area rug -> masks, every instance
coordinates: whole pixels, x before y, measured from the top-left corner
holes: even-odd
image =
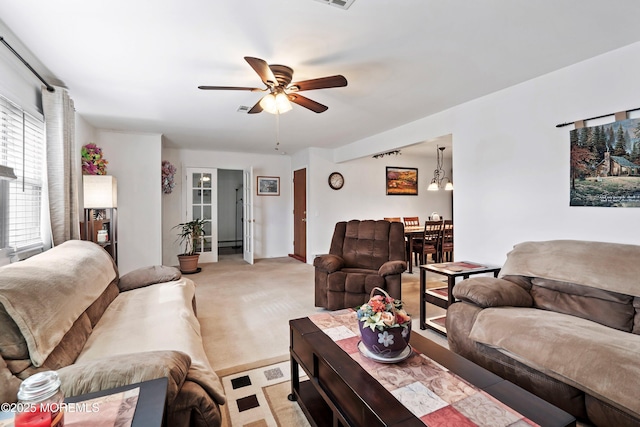
[[[225,370],[218,372],[224,388],[227,399],[227,404],[223,406],[223,426],[236,427],[267,427],[310,426],[297,403],[289,401],[287,397],[291,390],[291,377],[289,356],[283,356]],[[301,380],[308,379],[301,369]]]

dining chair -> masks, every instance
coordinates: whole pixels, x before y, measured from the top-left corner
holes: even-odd
[[[416,242],[413,243],[412,252],[417,261],[420,265],[428,263],[428,255],[431,255],[433,262],[439,262],[440,246],[440,240],[443,221],[426,221],[422,238],[422,241]]]
[[[383,219],[389,222],[402,222],[402,221],[400,217],[386,217]]]
[[[419,217],[403,217],[403,220],[405,227],[410,226],[419,226],[420,224]]]
[[[441,233],[440,246],[440,260],[443,262],[449,262],[453,261],[453,254],[454,246],[453,239],[454,235],[453,220],[444,220]]]

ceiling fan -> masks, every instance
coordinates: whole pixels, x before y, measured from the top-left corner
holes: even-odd
[[[270,65],[265,61],[259,58],[249,57],[243,57],[259,76],[266,87],[265,89],[246,87],[216,86],[197,86],[203,90],[240,90],[256,92],[270,92],[263,97],[249,110],[248,114],[260,113],[264,110],[273,114],[283,113],[292,109],[290,101],[317,113],[325,112],[329,107],[298,94],[302,91],[348,86],[345,76],[337,75],[301,81],[292,83],[293,69],[287,66],[275,64]]]

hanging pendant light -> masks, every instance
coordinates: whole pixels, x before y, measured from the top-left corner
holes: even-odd
[[[446,180],[446,184],[444,184],[444,191],[453,191],[453,185],[450,179],[445,176],[445,172],[443,168],[443,152],[446,147],[441,147],[437,146],[437,166],[434,171],[434,175],[426,191],[437,191],[443,187],[444,180]]]

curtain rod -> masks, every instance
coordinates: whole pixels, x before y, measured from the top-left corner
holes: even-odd
[[[31,66],[26,60],[7,43],[4,37],[0,36],[0,41],[18,58],[46,87],[49,92],[55,92],[54,87],[48,84]]]
[[[616,114],[617,113],[608,113],[610,114],[606,114],[598,116],[585,119],[581,121],[585,121],[597,119],[609,116]],[[576,123],[574,122],[568,122],[564,123],[558,124],[555,126],[558,128],[566,126],[572,124]],[[640,110],[640,107],[634,109],[626,110],[627,114],[629,112]]]

